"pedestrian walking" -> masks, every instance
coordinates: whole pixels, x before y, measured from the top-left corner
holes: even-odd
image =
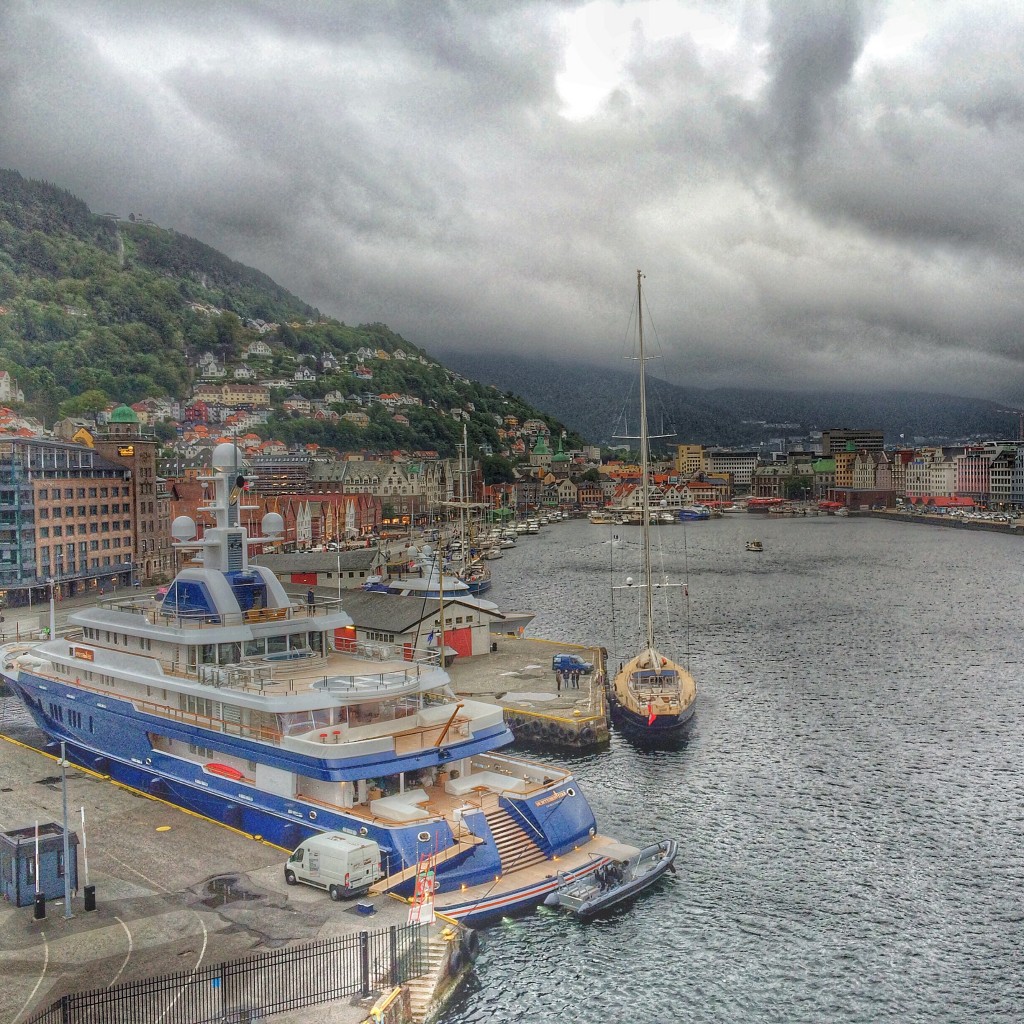
[[[562,674],[560,670],[556,670],[555,674],[556,686],[556,692],[560,692],[562,683]]]

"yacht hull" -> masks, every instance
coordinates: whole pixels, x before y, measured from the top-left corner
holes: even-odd
[[[349,831],[372,838],[381,846],[386,874],[396,873],[417,863],[421,854],[451,851],[459,844],[447,819],[439,816],[405,825],[395,825],[293,797],[281,796],[225,776],[217,759],[226,755],[264,763],[310,778],[362,777],[377,770],[381,775],[394,771],[393,764],[369,768],[344,756],[344,743],[322,758],[308,758],[285,751],[268,756],[266,745],[141,713],[129,701],[40,678],[25,671],[3,678],[24,703],[36,724],[50,738],[46,748],[54,753],[64,741],[69,760],[122,785],[290,851],[311,835],[325,831]],[[592,810],[572,778],[563,778],[522,798],[501,797],[498,803],[531,827],[538,847],[551,859],[587,842],[596,826]],[[471,827],[480,843],[448,857],[437,869],[439,893],[490,885],[502,869],[501,858],[482,813]],[[533,908],[544,896],[534,899],[533,884],[520,893],[517,888],[471,912],[480,921],[492,902],[494,915]],[[470,746],[451,745],[451,760],[490,752],[512,740],[503,725],[486,736],[475,736]],[[185,741],[210,752],[200,763],[157,750],[150,739],[156,734]],[[410,879],[391,888],[399,895],[411,895],[415,879]]]

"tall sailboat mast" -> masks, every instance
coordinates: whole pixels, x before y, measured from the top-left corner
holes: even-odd
[[[641,520],[642,564],[644,579],[644,605],[646,648],[654,647],[654,633],[650,538],[650,503],[648,433],[643,325],[642,272],[637,269],[637,313],[638,331],[640,410]]]

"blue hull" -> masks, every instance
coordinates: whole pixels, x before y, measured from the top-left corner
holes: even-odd
[[[204,746],[214,754],[257,760],[311,778],[365,777],[375,770],[364,761],[361,766],[342,756],[311,758],[136,710],[130,702],[25,674],[9,684],[26,705],[36,724],[51,738],[50,750],[64,740],[70,760],[135,790],[166,801],[290,852],[310,835],[325,831],[349,831],[372,838],[380,845],[386,873],[394,873],[416,864],[422,854],[447,850],[456,844],[449,824],[443,817],[404,825],[387,825],[361,816],[278,795],[203,771],[203,765],[154,749],[150,733]],[[529,822],[544,839],[537,843],[550,858],[565,853],[588,839],[596,824],[590,806],[570,778],[521,800],[502,796],[498,803]],[[464,886],[489,885],[502,870],[500,857],[488,830],[481,826],[479,845],[453,856],[437,868],[438,893],[453,892]],[[452,760],[495,749],[509,741],[502,732],[450,748]],[[532,907],[538,902],[530,892],[493,911],[497,914]],[[402,895],[412,894],[413,878],[392,890]],[[404,771],[416,762],[402,761]],[[387,773],[398,770],[393,761]]]

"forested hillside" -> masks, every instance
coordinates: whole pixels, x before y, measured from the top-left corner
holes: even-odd
[[[324,316],[264,275],[191,238],[134,218],[92,213],[84,202],[54,185],[25,179],[15,171],[0,170],[0,368],[9,371],[25,394],[25,411],[49,423],[62,416],[93,413],[114,403],[168,396],[184,400],[193,392],[199,356],[208,352],[228,371],[242,365],[247,346],[256,339],[267,341],[272,354],[245,362],[261,378],[291,381],[297,367],[312,366],[315,380],[296,380],[285,393],[318,400],[333,395],[332,411],[340,414],[356,406],[344,399],[364,393],[399,393],[421,400],[397,418],[381,405],[367,406],[368,424],[360,426],[336,418],[316,421],[284,410],[278,400],[265,432],[288,442],[314,442],[341,450],[435,449],[450,456],[461,441],[464,415],[472,449],[488,445],[500,459],[498,427],[506,416],[543,419],[556,434],[562,426],[514,397],[460,378],[380,323],[350,326]],[[372,361],[372,384],[354,375],[356,351],[381,351],[386,356]],[[398,350],[409,359],[386,359]]]

